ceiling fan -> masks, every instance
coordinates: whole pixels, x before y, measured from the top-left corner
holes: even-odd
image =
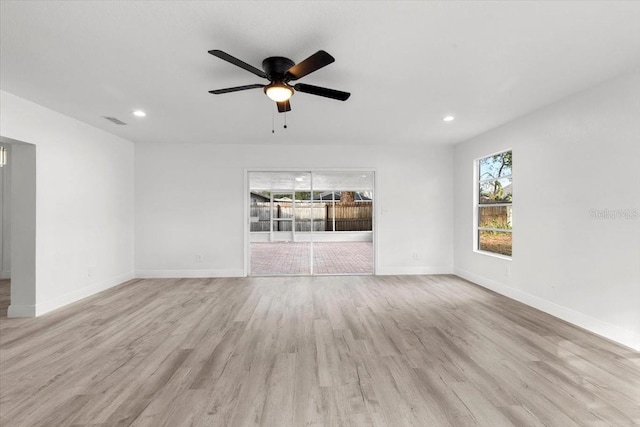
[[[329,98],[344,101],[350,97],[350,93],[332,89],[300,83],[291,86],[290,82],[297,80],[335,61],[331,55],[324,51],[320,50],[296,65],[291,59],[283,57],[268,57],[262,63],[263,71],[220,50],[210,50],[208,53],[246,70],[258,76],[269,80],[269,84],[253,84],[209,91],[213,94],[221,94],[257,88],[262,88],[267,96],[277,103],[279,113],[290,111],[291,107],[289,100],[295,91]]]

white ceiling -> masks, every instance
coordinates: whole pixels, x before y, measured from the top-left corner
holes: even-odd
[[[198,2],[184,1],[150,2],[63,2],[50,1],[1,1],[0,12],[0,87],[4,90],[135,142],[350,144],[455,143],[488,130],[573,93],[640,66],[640,2],[589,1],[509,2]],[[334,56],[336,62],[300,80],[305,83],[349,91],[353,94],[346,103],[299,93],[291,99],[293,111],[287,114],[288,129],[282,129],[282,115],[275,114],[276,134],[271,133],[274,105],[259,89],[216,96],[207,94],[208,90],[265,81],[206,53],[211,49],[221,49],[257,67],[267,56],[286,56],[298,62],[322,48]],[[113,116],[129,123],[125,126],[113,125],[100,116]],[[143,108],[149,116],[141,120],[129,114],[136,108]],[[457,119],[447,124],[440,119],[450,113]]]

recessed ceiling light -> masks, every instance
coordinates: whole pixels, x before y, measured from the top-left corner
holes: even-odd
[[[131,113],[135,116],[140,117],[145,117],[146,115],[146,113],[144,111],[140,110],[135,110]]]
[[[445,116],[443,119],[443,121],[448,122],[450,122],[454,120],[455,119],[454,117],[449,115],[450,116]]]

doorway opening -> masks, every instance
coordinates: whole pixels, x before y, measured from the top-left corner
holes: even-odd
[[[253,171],[248,173],[248,189],[249,207],[248,212],[249,276],[286,275],[374,275],[374,171],[319,172],[311,171]]]

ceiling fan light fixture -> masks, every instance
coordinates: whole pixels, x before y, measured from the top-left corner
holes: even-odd
[[[271,99],[276,102],[281,102],[286,101],[291,98],[294,93],[293,88],[283,82],[274,82],[264,87],[265,94]]]

